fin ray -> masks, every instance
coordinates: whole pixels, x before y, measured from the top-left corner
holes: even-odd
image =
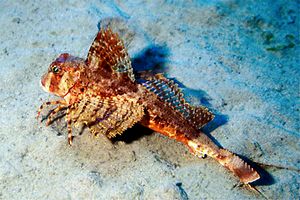
[[[219,155],[218,155],[215,157],[218,162],[225,167],[231,171],[237,176],[238,176],[241,181],[242,182],[246,184],[253,182],[259,179],[260,177],[260,175],[249,165],[239,157],[236,155],[224,149],[220,149],[219,151]]]
[[[132,69],[130,58],[122,40],[120,38],[117,33],[113,33],[109,28],[107,29],[101,29],[98,33],[88,52],[87,61],[86,61],[89,67],[95,70],[102,68],[103,72],[98,70],[100,74],[105,75],[109,74],[111,75],[114,73],[118,75],[126,74],[133,83],[135,80],[133,72],[133,67]]]
[[[120,135],[127,129],[131,127],[136,123],[141,120],[144,114],[144,110],[143,106],[138,103],[135,99],[131,99],[126,95],[120,95],[106,98],[96,97],[85,98],[77,104],[77,108],[73,110],[72,115],[74,118],[78,119],[76,123],[83,123],[87,125],[91,131],[95,135],[99,133],[105,134],[109,138],[115,137],[116,135]]]
[[[147,77],[145,81],[141,83],[147,90],[154,93],[163,101],[167,103],[171,106],[177,111],[195,127],[198,129],[202,128],[206,124],[214,118],[214,116],[206,107],[202,106],[192,106],[185,101],[184,96],[177,84],[173,81],[166,78],[161,74],[157,74],[151,78],[151,76]]]

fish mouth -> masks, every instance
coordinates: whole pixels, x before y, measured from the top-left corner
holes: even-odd
[[[44,74],[41,79],[41,83],[40,81],[41,86],[44,91],[49,92],[50,81],[48,76],[46,75],[48,74]]]
[[[68,91],[62,91],[58,88],[57,89],[55,85],[54,87],[52,84],[52,79],[53,75],[50,73],[45,73],[41,78],[40,84],[42,88],[45,92],[53,94],[60,97],[65,98],[75,86],[76,84],[75,82],[71,87],[66,90]],[[59,87],[60,86],[56,86],[58,87]]]

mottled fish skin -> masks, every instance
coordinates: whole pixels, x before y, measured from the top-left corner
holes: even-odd
[[[101,134],[105,134],[108,138],[112,138],[123,133],[127,129],[138,123],[153,130],[178,141],[186,145],[193,154],[200,157],[209,156],[215,159],[221,164],[238,176],[241,182],[247,184],[259,179],[259,174],[241,159],[237,156],[230,152],[217,146],[213,141],[199,130],[215,117],[207,108],[201,106],[195,107],[186,102],[181,91],[175,83],[169,80],[161,74],[140,73],[138,77],[134,75],[129,56],[123,42],[116,33],[114,33],[109,29],[103,29],[98,32],[85,60],[66,53],[60,55],[55,61],[51,63],[47,72],[42,78],[41,82],[42,86],[45,91],[63,98],[58,101],[52,101],[44,103],[40,108],[37,115],[39,116],[44,107],[50,105],[58,105],[48,117],[47,125],[51,123],[53,116],[62,109],[67,109],[66,116],[68,131],[68,141],[71,146],[72,142],[72,125],[78,126],[83,125],[87,126],[93,135]]]

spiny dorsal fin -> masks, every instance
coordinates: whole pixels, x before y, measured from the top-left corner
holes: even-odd
[[[198,129],[202,128],[206,124],[214,118],[214,116],[206,107],[200,106],[196,107],[191,105],[186,102],[181,91],[178,87],[178,85],[174,83],[175,82],[166,78],[161,74],[157,74],[151,77],[151,76],[147,77],[145,81],[141,84],[148,90],[156,94],[161,100],[167,103],[171,106],[177,111],[181,113],[183,117],[189,121],[192,125]]]
[[[106,136],[110,138],[114,137],[119,134],[120,135],[128,128],[132,127],[135,123],[141,120],[144,114],[144,110],[143,106],[138,103],[137,104],[137,100],[131,98],[126,95],[120,95],[106,98],[98,97],[100,96],[94,97],[84,98],[76,105],[76,109],[73,109],[72,114],[73,118],[76,119],[77,123],[82,123],[86,124],[94,135],[96,135],[99,133],[105,134]]]
[[[127,74],[131,81],[135,80],[131,63],[127,50],[124,46],[123,41],[119,37],[117,33],[113,33],[110,28],[106,29],[101,29],[98,33],[96,37],[89,50],[87,58],[87,63],[89,67],[95,70],[99,71],[99,75],[105,75],[115,73],[118,75]],[[103,74],[98,70],[100,67],[103,71]]]

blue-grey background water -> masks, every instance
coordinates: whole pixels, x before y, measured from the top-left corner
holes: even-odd
[[[131,131],[134,139],[121,139],[112,144],[105,136],[95,139],[86,131],[75,139],[72,147],[67,146],[65,124],[63,120],[58,121],[48,128],[35,119],[36,111],[41,103],[54,97],[41,90],[40,77],[47,69],[49,64],[63,51],[85,58],[90,45],[100,26],[109,24],[114,30],[119,31],[126,44],[135,67],[142,70],[156,68],[180,84],[189,102],[195,105],[202,104],[209,107],[217,116],[214,122],[204,128],[204,132],[211,135],[224,147],[255,162],[288,167],[292,169],[280,169],[273,167],[265,167],[265,181],[255,187],[268,199],[299,199],[300,175],[295,169],[300,169],[299,124],[299,1],[268,0],[262,1],[249,0],[177,1],[168,0],[142,1],[20,1],[2,1],[0,3],[0,136],[0,199],[264,199],[261,195],[240,186],[238,179],[212,159],[200,159],[191,155],[186,148],[177,142],[155,133],[145,133],[138,129]]]

